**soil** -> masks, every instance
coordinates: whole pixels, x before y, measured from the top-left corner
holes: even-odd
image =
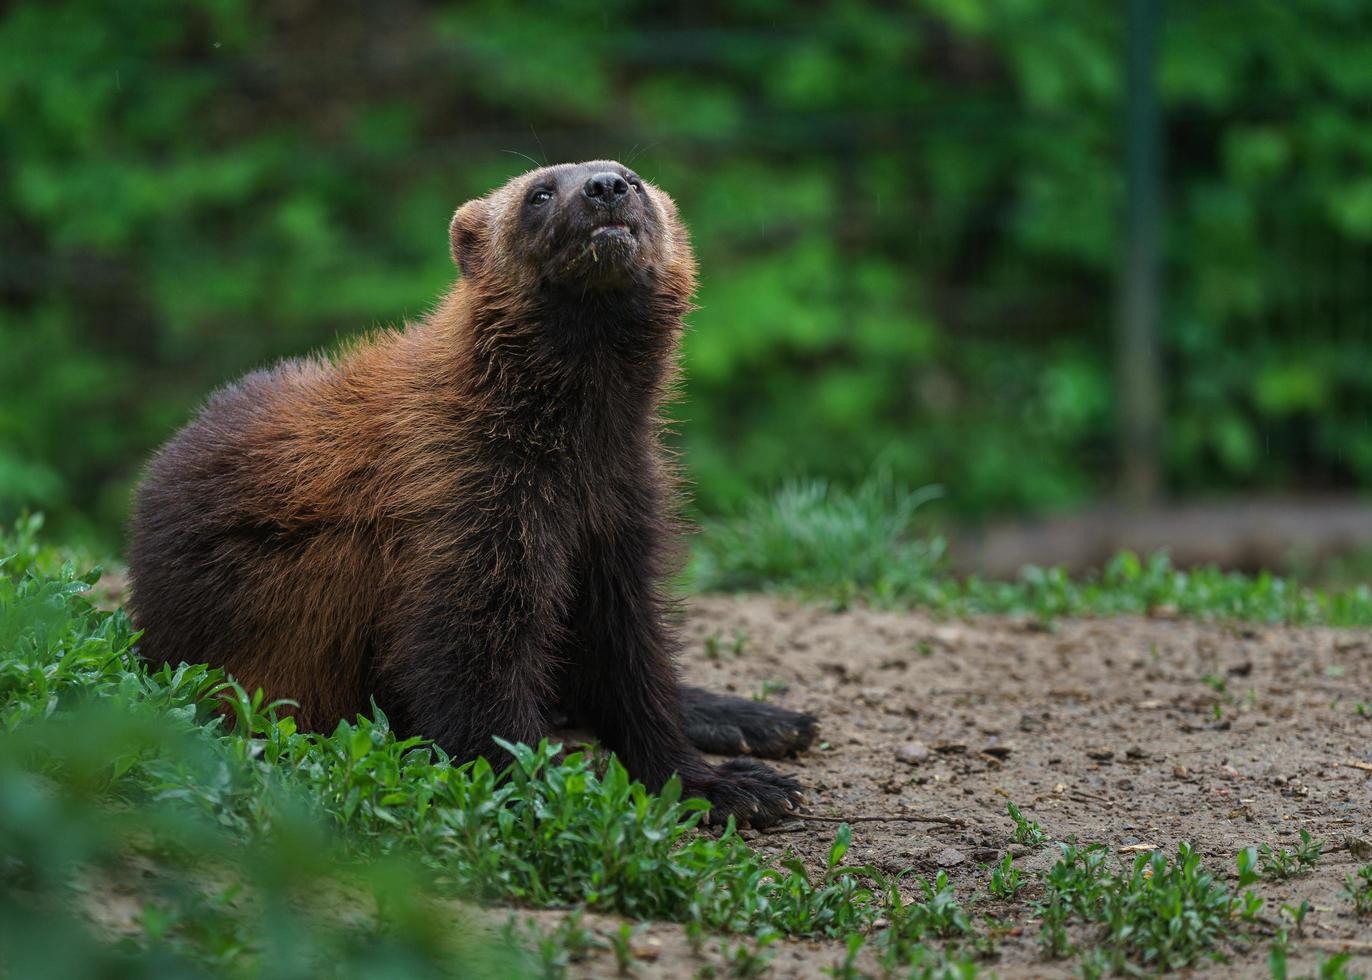
[[[1190,841],[1217,875],[1232,879],[1238,850],[1265,842],[1293,849],[1303,828],[1325,843],[1325,852],[1311,873],[1258,887],[1268,924],[1283,923],[1280,906],[1308,900],[1312,907],[1290,958],[1292,977],[1310,973],[1321,956],[1348,949],[1350,973],[1372,973],[1372,919],[1354,917],[1349,899],[1338,894],[1346,876],[1372,857],[1372,718],[1357,713],[1357,703],[1372,701],[1372,632],[1210,624],[1159,617],[1060,621],[1048,630],[1032,622],[994,616],[965,622],[861,609],[840,612],[764,597],[697,597],[688,605],[682,672],[691,682],[742,694],[759,694],[822,717],[822,742],[801,757],[778,765],[809,787],[811,817],[747,836],[768,852],[792,851],[820,870],[840,819],[852,822],[853,844],[846,861],[931,877],[945,869],[975,920],[991,915],[1009,924],[983,969],[1004,977],[1074,976],[1073,962],[1044,960],[1031,914],[1033,885],[1012,905],[986,897],[986,868],[1010,849],[1028,879],[1053,864],[1057,849],[1013,845],[1006,801],[1013,801],[1054,838],[1104,843],[1128,855],[1150,844],[1173,854],[1179,842]],[[704,959],[692,956],[678,926],[651,924],[636,933],[637,977],[692,977],[708,963],[725,976],[720,941],[707,941]],[[818,977],[844,957],[840,942],[783,941],[773,945],[771,977]],[[1266,940],[1202,970],[1210,975],[1268,977]],[[604,950],[573,968],[579,977],[614,975],[614,959]],[[610,917],[586,916],[586,923],[607,936],[620,926]],[[544,911],[531,916],[550,926],[562,913]]]

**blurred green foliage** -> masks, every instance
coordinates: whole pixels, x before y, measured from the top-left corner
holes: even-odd
[[[787,475],[814,474],[850,482],[878,460],[905,483],[943,482],[950,505],[962,513],[1071,506],[1107,488],[1114,463],[1109,338],[1119,246],[1122,9],[1085,0],[927,0],[919,5],[847,0],[799,9],[776,0],[660,6],[633,2],[382,4],[30,1],[8,7],[0,31],[0,512],[36,503],[72,530],[116,532],[141,461],[215,385],[261,363],[422,311],[452,277],[443,232],[453,208],[527,166],[517,153],[556,160],[610,156],[629,161],[679,199],[702,257],[703,285],[688,347],[681,435],[702,508],[717,512]],[[1169,481],[1173,487],[1350,486],[1372,481],[1372,328],[1366,273],[1372,266],[1372,5],[1365,0],[1169,4],[1159,78],[1167,151],[1165,354]]]

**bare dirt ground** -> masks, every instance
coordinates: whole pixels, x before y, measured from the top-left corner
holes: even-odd
[[[1072,962],[1044,960],[1027,900],[1008,905],[986,897],[987,865],[1011,850],[1026,875],[1049,868],[1058,855],[1052,846],[1035,851],[1013,844],[1005,803],[1012,800],[1055,839],[1105,843],[1118,850],[1154,845],[1169,853],[1188,840],[1220,877],[1233,877],[1236,852],[1266,842],[1291,848],[1304,828],[1326,844],[1313,873],[1258,887],[1269,923],[1282,922],[1280,907],[1307,899],[1313,907],[1291,954],[1291,976],[1308,974],[1321,956],[1349,949],[1351,973],[1372,973],[1372,920],[1354,918],[1349,900],[1339,895],[1344,877],[1372,855],[1372,718],[1358,714],[1356,704],[1372,700],[1372,632],[1205,624],[1161,618],[1065,619],[1050,630],[1006,617],[944,622],[919,613],[836,612],[764,597],[702,597],[689,603],[683,670],[689,681],[745,695],[773,689],[770,699],[820,715],[822,744],[782,767],[808,786],[814,816],[851,820],[854,843],[846,861],[896,872],[908,867],[929,878],[946,869],[970,913],[1008,919],[1012,927],[982,968],[1003,977],[1072,976]],[[654,924],[637,933],[635,976],[691,977],[708,964],[726,976],[718,942],[708,942],[705,959],[692,957],[678,927]],[[820,870],[837,823],[809,818],[748,837],[767,851],[791,850]],[[816,977],[843,958],[842,944],[789,941],[775,944],[770,977]],[[1269,976],[1265,941],[1201,972],[1217,976]],[[603,950],[575,968],[583,977],[613,975],[614,959]],[[606,935],[619,926],[612,918],[590,916],[586,923]],[[876,818],[950,817],[952,824]],[[537,914],[549,925],[560,913]]]

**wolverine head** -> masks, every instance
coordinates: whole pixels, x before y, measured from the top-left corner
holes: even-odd
[[[580,291],[584,294],[655,290],[693,279],[693,263],[688,240],[671,197],[619,162],[605,161],[555,165],[524,174],[484,197],[466,203],[455,213],[450,226],[450,248],[465,280],[486,281],[521,290]]]

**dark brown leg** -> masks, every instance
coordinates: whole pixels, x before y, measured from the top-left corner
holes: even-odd
[[[721,823],[732,813],[739,821],[762,827],[784,818],[800,800],[800,788],[794,780],[750,759],[736,759],[717,767],[707,763],[688,739],[683,726],[681,694],[671,656],[672,642],[666,627],[663,601],[655,590],[651,531],[630,532],[592,552],[579,578],[579,594],[573,621],[577,662],[571,668],[574,701],[580,715],[605,744],[619,755],[630,774],[655,790],[675,771],[681,776],[686,794],[703,796],[713,804],[709,819]]]
[[[427,577],[395,594],[389,628],[383,628],[384,648],[379,674],[381,691],[394,707],[380,706],[404,721],[404,733],[430,738],[458,763],[484,755],[498,768],[509,760],[493,738],[534,745],[548,733],[548,720],[553,707],[553,670],[556,648],[568,614],[569,578],[545,555],[534,561],[526,554],[517,534],[495,542],[483,540],[462,551],[457,562],[428,561],[417,564],[430,570]]]

